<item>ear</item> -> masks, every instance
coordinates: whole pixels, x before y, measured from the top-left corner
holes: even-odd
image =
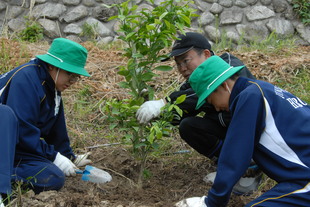
[[[226,91],[227,89],[227,87],[228,85],[226,81],[224,81],[220,86],[224,88]]]
[[[206,49],[203,51],[203,53],[206,59],[210,57],[211,57],[211,53],[210,50]]]
[[[231,91],[227,80],[225,81],[221,84],[221,85],[225,91],[229,92],[230,94]]]
[[[224,84],[226,91],[229,86],[226,80],[225,82],[224,80],[223,84],[223,86]]]

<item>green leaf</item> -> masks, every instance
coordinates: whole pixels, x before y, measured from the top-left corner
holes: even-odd
[[[144,57],[142,54],[138,53],[134,54],[133,53],[133,58],[140,58]]]
[[[157,19],[156,18],[154,22],[156,25],[160,25],[161,24],[161,20]]]
[[[129,70],[121,70],[117,72],[119,75],[126,76],[131,73],[130,72]]]
[[[133,137],[132,134],[125,134],[124,137],[125,139],[129,140]]]
[[[151,143],[153,143],[155,138],[154,133],[155,132],[151,132],[148,137],[148,141]]]
[[[109,127],[110,130],[114,129],[118,124],[116,123],[111,123]]]
[[[186,95],[184,94],[180,96],[176,99],[175,104],[179,104],[185,101],[186,97]]]
[[[125,15],[119,15],[118,18],[122,21],[124,21],[126,17]]]
[[[146,146],[148,146],[144,143],[139,143],[137,144],[133,147],[138,148]]]
[[[132,127],[137,133],[139,131],[139,127]]]
[[[189,18],[185,15],[181,15],[182,18],[189,26],[191,22],[190,18]]]
[[[182,117],[183,113],[183,111],[178,107],[174,109],[177,111],[178,115]]]
[[[136,32],[132,32],[126,35],[126,39],[128,39],[134,35],[135,33],[136,35]]]
[[[146,82],[151,81],[154,76],[154,74],[150,72],[148,73],[146,73],[142,74],[141,79],[141,80]]]
[[[118,85],[122,88],[129,88],[129,83],[125,82],[119,82]]]
[[[158,66],[154,68],[154,70],[163,71],[170,71],[174,68],[173,67],[166,65],[160,65],[162,66]]]
[[[153,25],[155,24],[150,24],[146,26],[146,27],[148,31],[155,30],[157,28]]]
[[[159,20],[162,20],[168,13],[169,12],[165,12],[161,14],[159,18]]]
[[[119,110],[117,108],[113,108],[112,110],[112,114],[116,115],[120,114]]]

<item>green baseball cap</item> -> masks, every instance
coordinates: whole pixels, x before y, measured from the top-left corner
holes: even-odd
[[[42,55],[37,55],[36,57],[54,66],[67,71],[81,75],[89,77],[91,75],[86,71],[85,66],[88,52],[86,48],[85,48],[81,45],[75,42],[65,38],[57,38],[55,39],[54,39],[47,53]]]
[[[233,75],[242,69],[245,65],[241,66],[234,67],[230,65],[218,56],[212,56],[206,60],[194,70],[189,79],[190,84],[193,89],[196,93],[199,98],[195,109],[199,109],[206,101],[206,98],[217,88],[225,81]]]

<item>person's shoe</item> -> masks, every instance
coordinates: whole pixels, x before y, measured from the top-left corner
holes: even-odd
[[[232,192],[237,195],[249,195],[251,194],[258,189],[260,182],[262,178],[263,174],[260,170],[259,172],[256,173],[256,175],[249,177],[241,177],[238,182],[237,182],[233,188]]]
[[[0,195],[0,207],[5,207],[3,202],[1,194]]]
[[[254,191],[258,189],[260,182],[262,178],[263,173],[258,169],[257,165],[253,165],[249,167],[245,175],[239,179],[239,180],[235,185],[233,188],[232,192],[235,194],[240,195],[249,195],[253,193]],[[216,172],[211,172],[213,173],[210,173],[202,179],[207,183],[210,182],[213,184],[216,176]]]

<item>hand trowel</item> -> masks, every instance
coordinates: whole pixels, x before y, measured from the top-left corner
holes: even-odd
[[[112,180],[112,176],[107,172],[98,168],[94,167],[95,166],[86,165],[85,170],[76,169],[76,173],[78,174],[82,174],[82,178],[80,178],[84,181],[87,181],[95,183],[106,183],[111,181]]]

